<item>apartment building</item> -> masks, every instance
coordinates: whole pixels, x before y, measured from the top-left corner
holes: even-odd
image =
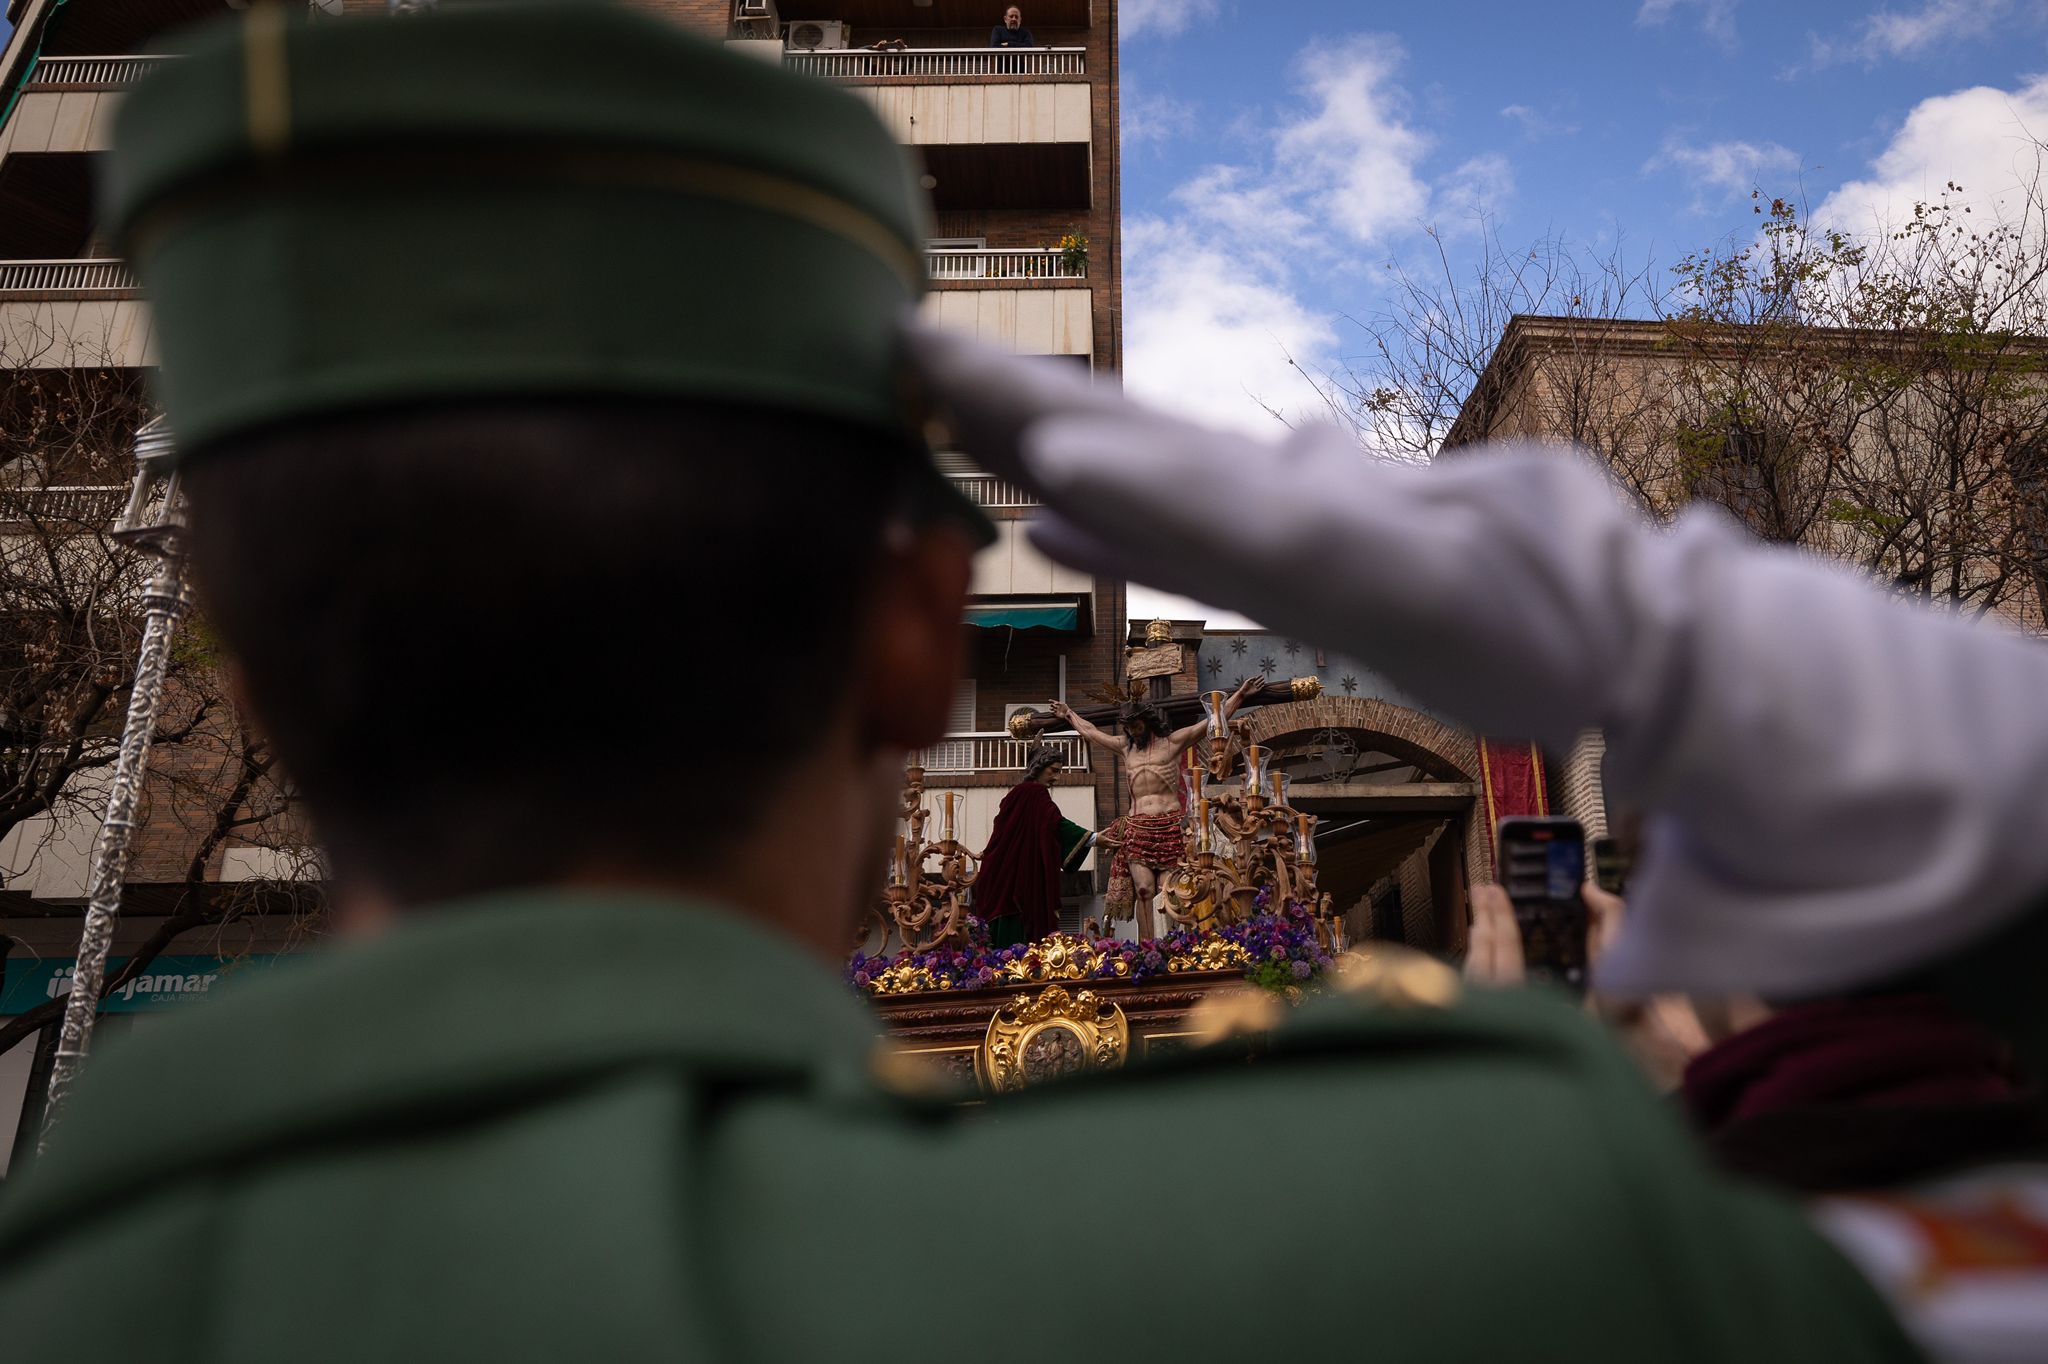
[[[1121,239],[1118,125],[1117,9],[1114,0],[1045,0],[1022,7],[1034,47],[991,46],[1007,5],[963,0],[737,0],[728,16],[723,6],[691,5],[686,20],[712,30],[725,23],[729,41],[758,57],[835,82],[867,102],[922,163],[936,214],[926,256],[932,319],[1027,355],[1081,365],[1111,382],[1121,365]],[[1013,711],[1067,698],[1080,705],[1121,675],[1126,597],[1123,583],[1097,580],[1047,560],[1024,534],[1034,510],[1028,493],[952,454],[941,454],[951,476],[996,519],[1000,539],[977,563],[967,623],[973,628],[970,666],[956,700],[952,735],[918,757],[926,768],[928,801],[956,792],[962,841],[981,847],[1003,793],[1020,777],[1027,749],[1003,728]],[[1065,749],[1070,769],[1053,794],[1069,819],[1097,828],[1116,815],[1115,773],[1103,756],[1066,734],[1047,739]],[[1071,885],[1074,919],[1097,874],[1091,860],[1087,876]]]

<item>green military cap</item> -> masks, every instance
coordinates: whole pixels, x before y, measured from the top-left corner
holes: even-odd
[[[918,451],[917,497],[992,537],[987,520],[936,473],[922,447],[922,410],[895,331],[922,291],[927,212],[910,158],[864,105],[822,81],[789,73],[602,0],[462,7],[410,20],[368,18],[306,23],[272,2],[200,33],[187,55],[141,82],[122,103],[103,196],[110,223],[154,305],[162,400],[186,453],[280,421],[417,403],[557,395],[683,398],[785,409],[899,434]]]

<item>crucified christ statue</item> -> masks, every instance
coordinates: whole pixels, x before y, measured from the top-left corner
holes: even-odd
[[[1098,837],[1098,844],[1115,846],[1106,912],[1110,918],[1124,918],[1127,905],[1134,907],[1139,939],[1156,938],[1155,902],[1161,874],[1179,864],[1185,851],[1179,762],[1186,750],[1205,734],[1207,719],[1170,731],[1162,711],[1148,702],[1127,702],[1119,716],[1121,735],[1108,734],[1057,701],[1051,711],[1093,746],[1124,756],[1129,788],[1129,810]],[[1226,699],[1222,712],[1226,720],[1265,683],[1260,675],[1246,677]]]

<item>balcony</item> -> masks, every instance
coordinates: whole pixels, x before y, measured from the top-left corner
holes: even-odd
[[[0,524],[25,524],[30,525],[75,524],[85,526],[109,525],[125,510],[131,489],[118,485],[79,485],[38,488],[0,488]]]
[[[904,77],[943,81],[1015,77],[1078,77],[1086,75],[1086,50],[1078,47],[1008,49],[964,48],[916,48],[897,51],[878,51],[861,48],[785,51],[784,62],[788,69],[836,80],[862,80]]]
[[[997,509],[1034,507],[1040,505],[1039,501],[1020,485],[992,474],[952,474],[951,480],[955,487],[978,506]]]
[[[975,248],[929,248],[926,253],[928,278],[935,281],[1009,281],[1039,279],[1087,279],[1087,269],[1085,255],[1070,261],[1065,253],[1055,248],[1001,249]]]
[[[123,89],[174,58],[162,55],[39,57],[24,87],[29,91],[99,92]]]
[[[119,299],[136,297],[138,286],[126,263],[115,258],[57,260],[0,260],[0,299],[24,295],[39,298],[60,296],[67,299]]]
[[[1094,327],[1091,292],[1087,287],[1033,288],[1005,288],[936,290],[928,295],[921,306],[925,319],[1020,354],[1093,357]]]
[[[1020,772],[1026,767],[1029,754],[1042,746],[1060,752],[1068,771],[1088,771],[1089,747],[1077,734],[1051,734],[1029,742],[1014,739],[1006,731],[950,734],[930,748],[911,755],[910,765],[923,765],[928,776]]]
[[[784,0],[779,8],[784,21],[844,21],[864,34],[869,30],[881,30],[884,37],[910,31],[956,30],[984,37],[1001,18],[1005,6],[984,0],[828,0]],[[1024,9],[1029,23],[1043,39],[1051,29],[1086,29],[1092,24],[1091,0],[1035,0]]]
[[[145,367],[155,364],[149,314],[132,275],[122,261],[103,259],[0,259],[0,356],[18,368]]]

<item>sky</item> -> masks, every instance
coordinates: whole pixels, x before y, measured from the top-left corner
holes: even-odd
[[[1389,262],[1425,263],[1440,244],[1455,270],[1474,261],[1482,219],[1511,248],[1559,236],[1583,249],[1669,263],[1688,251],[1754,234],[1751,190],[1801,201],[1816,218],[1856,230],[1905,211],[1955,179],[1972,199],[2009,198],[2019,172],[2033,168],[2032,135],[2048,141],[2048,0],[1801,0],[1566,0],[1562,3],[1341,3],[1335,0],[1121,0],[1126,380],[1131,391],[1198,418],[1277,433],[1275,416],[1314,417],[1322,404],[1302,372],[1322,373],[1362,346],[1360,325],[1387,308]],[[1133,588],[1133,617],[1176,606]]]

